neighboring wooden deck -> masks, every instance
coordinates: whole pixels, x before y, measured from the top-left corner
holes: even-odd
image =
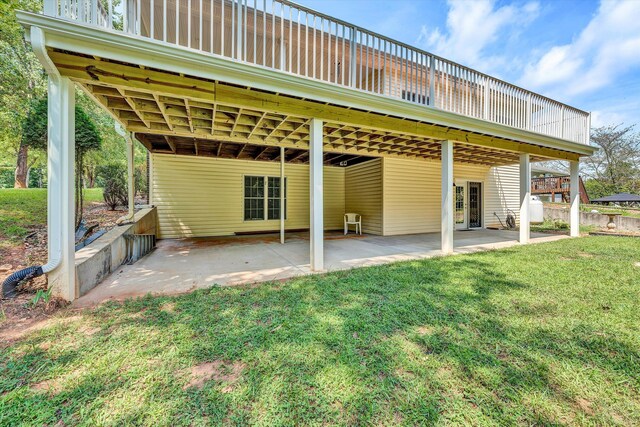
[[[531,193],[534,195],[551,195],[553,201],[556,194],[561,194],[563,202],[569,202],[570,186],[570,176],[559,176],[557,177],[548,177],[532,178],[531,183]],[[579,182],[580,198],[582,203],[590,204],[590,201],[585,187],[581,177],[580,178]]]

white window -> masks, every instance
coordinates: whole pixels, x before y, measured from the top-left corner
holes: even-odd
[[[276,220],[280,218],[280,193],[281,189],[280,182],[280,177],[254,176],[244,176],[244,221],[265,220]],[[285,201],[284,212],[286,218],[286,191],[287,181],[285,177],[284,193]]]

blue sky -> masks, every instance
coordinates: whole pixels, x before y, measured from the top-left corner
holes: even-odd
[[[362,0],[296,0],[301,4],[390,37],[413,45],[584,110],[591,111],[593,126],[624,123],[640,125],[640,0],[601,1],[579,0]]]

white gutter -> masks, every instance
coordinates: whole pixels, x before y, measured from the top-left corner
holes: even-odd
[[[61,198],[58,192],[62,178],[60,172],[62,168],[61,163],[62,161],[59,150],[49,148],[47,157],[48,161],[48,209],[47,213],[48,225],[48,260],[46,264],[41,267],[44,274],[54,270],[61,264],[62,258],[62,210],[63,206]],[[33,25],[30,29],[30,40],[34,53],[44,68],[50,79],[57,81],[61,76],[55,65],[48,55],[46,47],[46,42],[44,33],[42,29]],[[52,102],[50,98],[48,103]]]

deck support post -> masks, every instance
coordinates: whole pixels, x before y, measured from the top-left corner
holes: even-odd
[[[579,161],[571,161],[570,164],[570,237],[578,237],[580,234],[580,197],[579,168],[580,164]]]
[[[316,271],[320,271],[324,269],[323,254],[323,229],[324,229],[323,216],[323,121],[313,118],[310,123],[309,162],[309,166],[310,178],[309,182],[310,198],[310,262],[311,270]]]
[[[442,174],[442,187],[441,210],[441,249],[444,254],[448,254],[453,253],[454,247],[454,198],[453,187],[454,183],[453,176],[453,141],[448,140],[442,142],[441,170]]]
[[[524,244],[529,243],[530,237],[530,211],[531,189],[531,178],[530,153],[521,153],[520,156],[520,210],[519,243]]]
[[[285,194],[286,190],[285,171],[285,148],[280,146],[280,243],[283,244],[285,243]]]
[[[50,76],[48,86],[48,202],[47,220],[49,261],[52,268],[49,272],[43,268],[48,275],[49,286],[54,289],[54,293],[71,302],[78,297],[75,280],[75,87],[68,77]]]
[[[133,220],[135,216],[135,191],[134,168],[134,158],[135,154],[134,145],[134,136],[132,132],[128,134],[126,139],[127,145],[127,151],[128,181],[128,220]]]

